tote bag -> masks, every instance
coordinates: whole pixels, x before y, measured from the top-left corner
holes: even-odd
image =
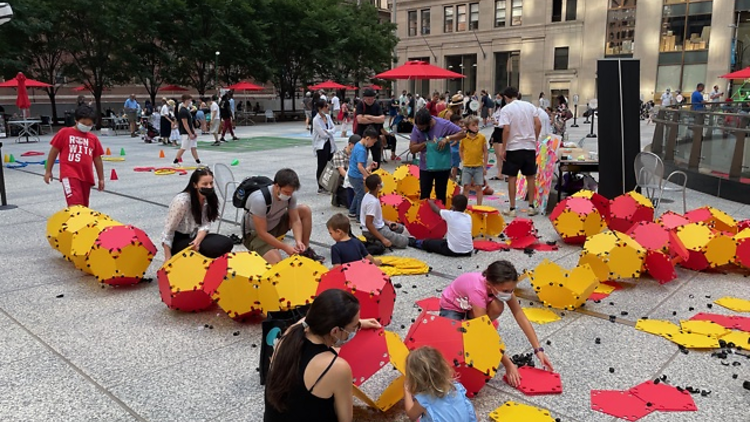
[[[327,191],[332,193],[336,191],[340,184],[340,180],[341,176],[337,168],[333,165],[332,161],[329,161],[321,174],[319,181],[320,185]]]
[[[431,171],[436,171],[451,170],[451,149],[449,145],[446,145],[442,150],[438,150],[439,140],[434,140],[432,141],[427,141],[426,154],[426,170]]]

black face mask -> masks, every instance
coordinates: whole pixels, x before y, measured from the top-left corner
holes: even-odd
[[[202,187],[198,189],[199,193],[205,197],[211,196],[214,192],[214,188],[210,187]]]
[[[467,133],[476,134],[478,133],[478,131],[474,131],[470,129],[466,128],[466,131]]]

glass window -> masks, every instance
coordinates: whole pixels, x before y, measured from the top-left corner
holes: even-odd
[[[430,9],[425,9],[421,11],[421,33],[424,35],[429,35],[430,33]]]
[[[511,26],[518,26],[522,25],[522,21],[523,1],[521,0],[512,0],[512,15]]]
[[[473,3],[469,5],[469,14],[470,12],[469,21],[469,30],[477,30],[479,23],[479,3]]]
[[[466,5],[458,5],[456,8],[456,13],[457,31],[466,31],[467,27],[467,20]]]
[[[453,33],[454,16],[454,10],[453,6],[448,6],[444,8],[444,33]]]
[[[554,51],[554,70],[568,70],[569,52],[569,47],[557,47]]]
[[[562,10],[563,0],[553,0],[552,9],[552,22],[561,22],[562,20]]]
[[[684,65],[682,71],[682,90],[687,93],[692,93],[696,88],[699,83],[705,83],[706,71],[706,64],[697,64],[695,65]],[[686,97],[688,95],[682,94]]]
[[[408,14],[408,36],[416,36],[417,34],[417,11],[409,11]]]
[[[659,94],[665,92],[668,87],[673,92],[680,89],[679,83],[681,72],[681,65],[672,65],[670,66],[659,66],[657,77],[656,92]]]
[[[518,87],[520,78],[520,51],[514,51],[510,52],[495,52],[495,92],[502,92],[503,89],[508,86]]]
[[[611,0],[607,18],[607,31],[605,49],[605,56],[632,56],[634,52],[635,20],[636,18],[636,0]]]
[[[577,0],[567,0],[566,5],[566,16],[565,20],[568,21],[572,21],[576,20],[577,8]]]
[[[665,0],[665,5],[663,9],[660,52],[707,50],[709,45],[712,2],[708,1],[697,3],[688,3],[671,0]]]
[[[506,0],[495,0],[495,20],[494,27],[505,27],[506,17]]]

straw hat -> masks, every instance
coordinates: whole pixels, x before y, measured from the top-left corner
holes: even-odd
[[[450,107],[454,106],[463,105],[463,102],[464,98],[462,94],[456,94],[452,96],[450,101],[448,105]]]

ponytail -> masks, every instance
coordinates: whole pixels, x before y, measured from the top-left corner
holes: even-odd
[[[266,397],[268,401],[277,411],[282,412],[286,411],[286,399],[288,394],[298,382],[300,350],[302,350],[305,339],[305,329],[301,323],[295,325],[290,328],[277,345],[269,371],[266,384]]]

